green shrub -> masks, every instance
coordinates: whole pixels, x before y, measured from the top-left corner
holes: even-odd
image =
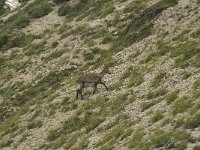
[[[30,16],[24,15],[19,15],[21,16],[17,17],[16,21],[14,23],[14,27],[17,28],[21,29],[22,28],[27,27],[25,26],[29,25],[30,22],[29,17]]]
[[[52,8],[51,4],[49,2],[45,0],[45,1],[36,0],[33,4],[29,5],[30,6],[25,9],[25,10],[28,14],[30,17],[31,18],[39,18],[49,14],[53,9]]]

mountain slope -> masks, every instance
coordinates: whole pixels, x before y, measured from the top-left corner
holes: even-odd
[[[200,80],[199,62],[200,58],[200,30],[199,26],[200,8],[198,0],[125,0],[100,0],[96,1],[88,0],[72,1],[58,5],[46,0],[44,1],[35,0],[26,2],[9,18],[3,19],[0,30],[0,104],[0,142],[1,149],[121,149],[198,149],[200,145],[200,110],[199,92]],[[108,92],[103,87],[99,86],[97,94],[91,95],[92,87],[84,90],[84,100],[75,99],[76,90],[78,87],[77,78],[81,75],[88,72],[100,72],[104,64],[108,65],[112,74],[106,75],[104,79],[109,88]]]

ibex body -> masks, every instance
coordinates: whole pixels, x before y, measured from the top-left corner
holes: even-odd
[[[108,68],[106,67],[99,73],[89,73],[79,77],[77,81],[80,85],[80,87],[81,88],[77,89],[76,98],[80,97],[79,96],[80,93],[81,99],[83,99],[83,94],[82,94],[84,87],[85,89],[85,84],[90,83],[94,84],[94,89],[93,94],[95,94],[97,87],[98,83],[99,84],[105,85],[103,86],[108,90],[107,86],[106,85],[102,80],[102,78],[103,78],[105,74],[110,74],[110,72]]]

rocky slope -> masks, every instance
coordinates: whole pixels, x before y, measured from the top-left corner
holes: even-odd
[[[90,0],[73,0],[59,5],[47,0],[43,1],[33,0],[25,3],[11,15],[1,18],[0,39],[0,121],[0,149],[31,149],[118,149],[124,150],[129,149],[192,149],[200,149],[200,71],[199,67],[200,61],[200,0],[194,0],[103,0],[94,1]],[[92,86],[84,90],[84,100],[75,99],[76,90],[79,86],[76,82],[78,76],[88,72],[100,72],[104,64],[108,65],[112,74],[106,75],[104,79],[110,90],[106,91],[103,86],[99,85],[97,94],[92,94]]]

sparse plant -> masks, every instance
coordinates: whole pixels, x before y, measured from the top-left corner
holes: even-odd
[[[153,87],[158,87],[160,84],[162,80],[162,79],[166,77],[166,72],[162,72],[162,70],[154,79],[154,80],[151,85]]]
[[[187,119],[186,120],[184,124],[185,129],[186,128],[193,129],[191,128],[196,128],[200,126],[200,113],[195,114],[194,116],[190,117]]]
[[[11,139],[8,140],[0,143],[0,148],[9,147],[14,141]]]
[[[28,47],[28,50],[26,50],[25,54],[29,56],[36,54],[38,54],[44,51],[46,41],[42,41],[42,42],[35,44],[31,44],[29,49]]]
[[[186,110],[192,106],[192,102],[191,99],[186,98],[188,97],[184,97],[178,100],[174,103],[172,113],[175,115],[179,113],[182,113],[188,111]]]
[[[46,60],[44,61],[50,61],[57,58],[61,57],[66,51],[65,49],[60,49],[62,50],[58,50],[52,53],[44,59]]]
[[[159,89],[155,91],[151,91],[147,94],[147,98],[150,99],[154,99],[160,96],[161,96],[165,95],[168,91],[168,90],[164,88],[160,88],[162,89]]]
[[[192,37],[195,38],[200,38],[200,27],[197,31],[192,34]],[[199,2],[197,3],[200,3],[200,1],[198,0]]]
[[[193,73],[185,71],[181,73],[182,79],[184,79],[184,80],[189,78],[192,74]]]
[[[161,111],[156,111],[151,119],[153,123],[154,123],[160,120],[164,117]]]
[[[39,121],[34,121],[30,122],[27,126],[28,129],[39,128],[43,125],[42,121],[38,120]]]
[[[52,48],[53,48],[57,47],[59,43],[57,42],[59,41],[54,41],[52,44]]]
[[[151,144],[157,148],[161,147],[170,148],[183,149],[185,149],[187,144],[187,140],[188,140],[190,136],[191,135],[183,131],[178,131],[174,132],[170,131],[156,131],[152,137],[151,138]],[[178,142],[178,143],[176,142],[177,140]]]
[[[179,128],[179,127],[183,126],[184,122],[184,118],[180,118],[176,120],[175,124],[175,128]]]
[[[56,129],[54,130],[49,131],[47,139],[50,141],[53,141],[57,139],[61,134],[59,131],[59,130]]]
[[[37,0],[36,1],[28,6],[25,10],[28,14],[30,17],[31,18],[39,18],[49,14],[53,9],[52,8],[50,3],[46,0],[43,1]]]
[[[145,132],[143,129],[140,128],[136,130],[135,131],[131,139],[129,140],[128,145],[130,148],[135,148],[139,147],[142,143],[142,140],[146,133]]]
[[[140,69],[138,68],[130,68],[122,75],[121,79],[125,79],[129,77],[130,77],[128,85],[129,88],[133,86],[137,86],[141,84],[144,80],[143,78],[143,74],[142,74]]]
[[[175,101],[178,97],[179,91],[174,91],[176,92],[173,92],[166,96],[166,100],[168,104],[170,104]]]

